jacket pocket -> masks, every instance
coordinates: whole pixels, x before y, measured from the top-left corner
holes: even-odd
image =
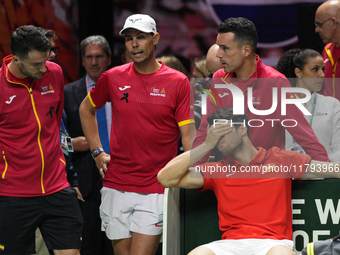
[[[4,162],[4,166],[5,166],[1,177],[3,178],[1,179],[5,179],[5,176],[8,168],[8,164],[5,156],[5,152],[3,151],[2,150],[2,155]]]

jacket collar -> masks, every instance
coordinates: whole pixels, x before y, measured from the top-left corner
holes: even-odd
[[[35,80],[31,78],[28,77],[23,79],[18,78],[11,73],[8,68],[8,64],[12,61],[13,57],[13,54],[7,56],[3,59],[2,70],[5,77],[7,81],[13,84],[25,85],[29,87],[31,87],[34,83]],[[47,71],[44,75],[48,72],[50,72],[46,64]]]

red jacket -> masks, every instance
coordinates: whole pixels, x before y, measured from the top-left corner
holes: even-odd
[[[334,97],[340,100],[340,80],[339,82],[340,74],[340,66],[338,62],[339,62],[340,56],[340,47],[336,47],[334,43],[328,43],[324,48],[322,55],[324,59],[325,67],[325,72],[324,70],[325,76],[324,83],[321,90],[318,93],[328,96]]]
[[[2,155],[0,158],[0,195],[6,196],[25,197],[47,195],[58,191],[69,186],[66,178],[65,161],[59,142],[59,129],[61,121],[64,100],[63,96],[64,92],[64,83],[63,74],[60,66],[51,62],[46,62],[47,71],[42,78],[35,80],[30,78],[22,79],[18,79],[10,73],[7,66],[12,61],[12,55],[4,58],[0,73],[0,152]]]

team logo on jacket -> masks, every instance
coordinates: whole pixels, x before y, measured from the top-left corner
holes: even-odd
[[[50,84],[48,85],[43,85],[40,87],[41,95],[47,95],[45,94],[55,93],[53,86]]]
[[[153,96],[157,96],[164,97],[166,96],[165,91],[165,89],[164,88],[160,89],[153,87],[151,89],[150,95]]]
[[[11,104],[13,100],[16,96],[17,95],[12,95],[14,96],[9,97],[9,100],[5,101],[6,104]]]
[[[260,105],[261,104],[260,99],[260,95],[256,96],[258,97],[252,97],[252,102],[255,106],[255,104]]]
[[[119,90],[122,91],[126,90],[127,89],[131,88],[131,86],[126,86],[122,87],[119,87]]]

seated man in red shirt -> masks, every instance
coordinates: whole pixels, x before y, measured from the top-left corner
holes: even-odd
[[[169,162],[158,174],[158,181],[166,187],[176,187],[192,189],[213,190],[217,198],[220,230],[224,233],[221,240],[200,246],[189,253],[189,255],[211,255],[215,254],[219,255],[240,254],[271,255],[276,254],[293,255],[291,192],[292,178],[302,178],[311,179],[320,177],[329,178],[340,178],[340,171],[331,171],[337,168],[339,170],[339,162],[333,163],[311,160],[310,156],[291,151],[287,151],[274,147],[268,150],[261,148],[255,148],[249,135],[248,115],[233,115],[233,108],[220,108],[207,118],[209,125],[206,140],[199,146],[178,156]],[[225,158],[218,162],[212,162],[191,167],[216,146]]]

